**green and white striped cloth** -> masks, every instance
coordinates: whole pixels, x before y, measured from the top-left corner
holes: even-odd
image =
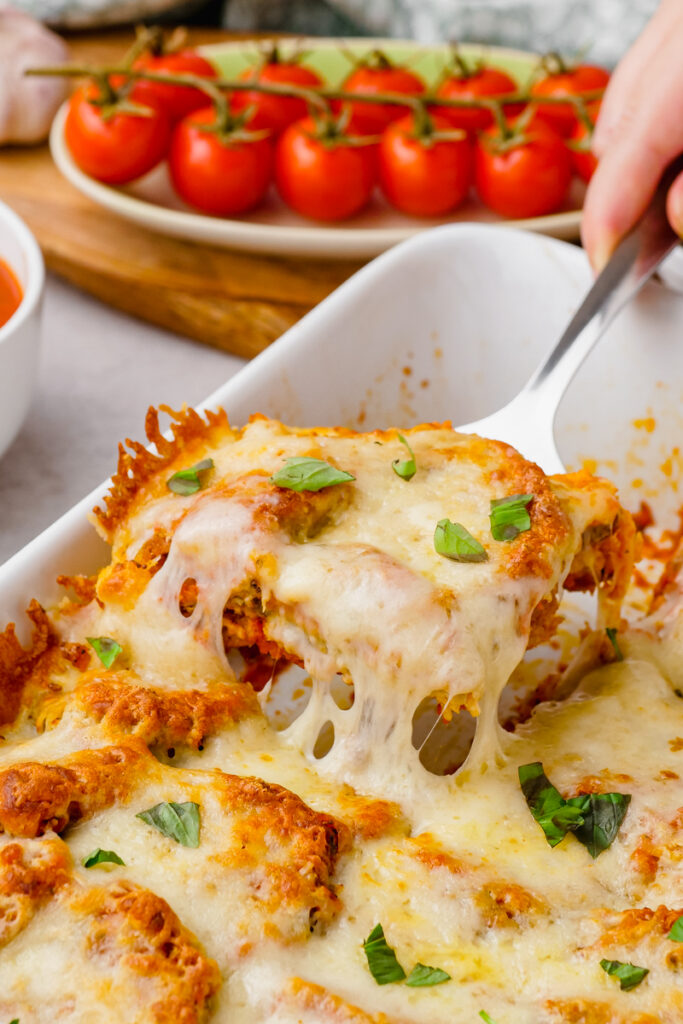
[[[410,38],[427,43],[448,40],[473,41],[541,52],[557,50],[569,55],[581,54],[598,63],[612,66],[636,38],[657,6],[657,0],[227,0],[223,24],[234,29],[285,29],[320,35],[361,34]]]
[[[569,56],[580,54],[591,60],[611,67],[632,43],[656,8],[659,0],[224,0],[222,24],[234,30],[282,30],[315,35],[366,35],[410,38],[425,43],[444,41],[472,41],[543,52],[556,49]],[[37,18],[59,26],[93,26],[161,17],[178,22],[207,0],[12,0],[12,4]],[[206,21],[217,18],[214,4]]]

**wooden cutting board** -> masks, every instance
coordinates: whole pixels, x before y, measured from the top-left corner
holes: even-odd
[[[48,267],[66,280],[118,309],[199,341],[248,358],[261,351],[357,269],[360,263],[281,258],[236,252],[165,237],[120,219],[88,200],[59,174],[46,146],[0,149],[0,196],[26,220],[41,245]],[[68,39],[74,61],[104,63],[117,59],[130,43],[131,33],[117,31],[79,35]],[[217,30],[192,29],[189,34],[192,45],[213,42],[232,37]]]

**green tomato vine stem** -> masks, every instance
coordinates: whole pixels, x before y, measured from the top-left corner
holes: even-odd
[[[538,98],[527,92],[519,91],[492,98],[449,98],[427,93],[418,96],[392,92],[368,94],[358,94],[328,87],[313,88],[284,83],[271,83],[258,80],[212,79],[191,74],[166,74],[117,65],[106,67],[67,66],[26,69],[27,75],[93,78],[102,88],[104,82],[110,91],[109,76],[122,76],[131,81],[140,79],[161,84],[190,86],[202,90],[216,107],[218,121],[228,129],[231,118],[227,92],[256,92],[278,96],[300,98],[312,109],[316,109],[321,113],[329,113],[331,103],[336,101],[359,103],[399,105],[413,110],[417,116],[428,107],[439,107],[457,109],[486,109],[491,112],[503,138],[509,138],[512,133],[506,119],[504,108],[507,104],[538,103]],[[577,115],[587,126],[592,124],[585,104],[602,97],[604,90],[598,89],[575,96],[549,96],[542,99],[542,105],[571,104],[576,109]]]

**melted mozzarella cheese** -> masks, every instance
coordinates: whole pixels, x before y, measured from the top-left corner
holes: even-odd
[[[418,431],[411,436],[419,471],[408,484],[393,472],[391,464],[402,448],[397,435],[374,441],[367,436],[320,432],[314,436],[288,432],[278,424],[257,420],[235,441],[214,452],[216,481],[248,480],[255,464],[265,473],[274,473],[287,457],[312,453],[354,473],[352,497],[319,531],[302,542],[267,522],[268,513],[278,516],[278,487],[263,493],[263,476],[254,477],[254,496],[240,489],[225,497],[220,488],[191,500],[174,530],[169,556],[136,605],[135,626],[121,629],[139,655],[136,670],[179,660],[190,635],[206,660],[224,659],[223,608],[246,581],[257,580],[264,608],[275,602],[266,619],[267,637],[299,656],[316,683],[307,711],[289,733],[290,740],[311,755],[321,728],[332,722],[335,743],[318,770],[398,799],[423,773],[411,743],[414,713],[423,699],[437,692],[456,710],[462,706],[485,716],[475,747],[480,759],[493,763],[498,752],[496,713],[500,693],[525,651],[532,609],[562,581],[593,517],[600,514],[600,494],[572,495],[577,506],[570,522],[557,502],[555,536],[538,538],[538,551],[547,561],[547,572],[509,571],[507,544],[490,541],[489,502],[504,490],[511,450],[442,429]],[[436,553],[433,540],[435,524],[446,516],[486,541],[488,561],[475,564],[457,563]],[[164,496],[153,503],[155,518],[145,506],[126,526],[125,543],[130,554],[153,529],[168,528],[178,510],[177,496]],[[329,682],[339,672],[354,680],[355,702],[349,711],[340,711],[329,693]],[[189,619],[179,610],[179,593],[188,578],[196,582],[199,600]],[[516,456],[515,472],[507,474],[512,488],[526,465]],[[603,502],[612,503],[611,491],[603,493]],[[159,645],[170,648],[160,659]]]

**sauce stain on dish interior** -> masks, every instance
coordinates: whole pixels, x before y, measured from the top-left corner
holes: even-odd
[[[13,272],[10,268],[4,261],[0,260],[0,328],[4,325],[14,313],[20,304],[23,296],[21,288]]]

